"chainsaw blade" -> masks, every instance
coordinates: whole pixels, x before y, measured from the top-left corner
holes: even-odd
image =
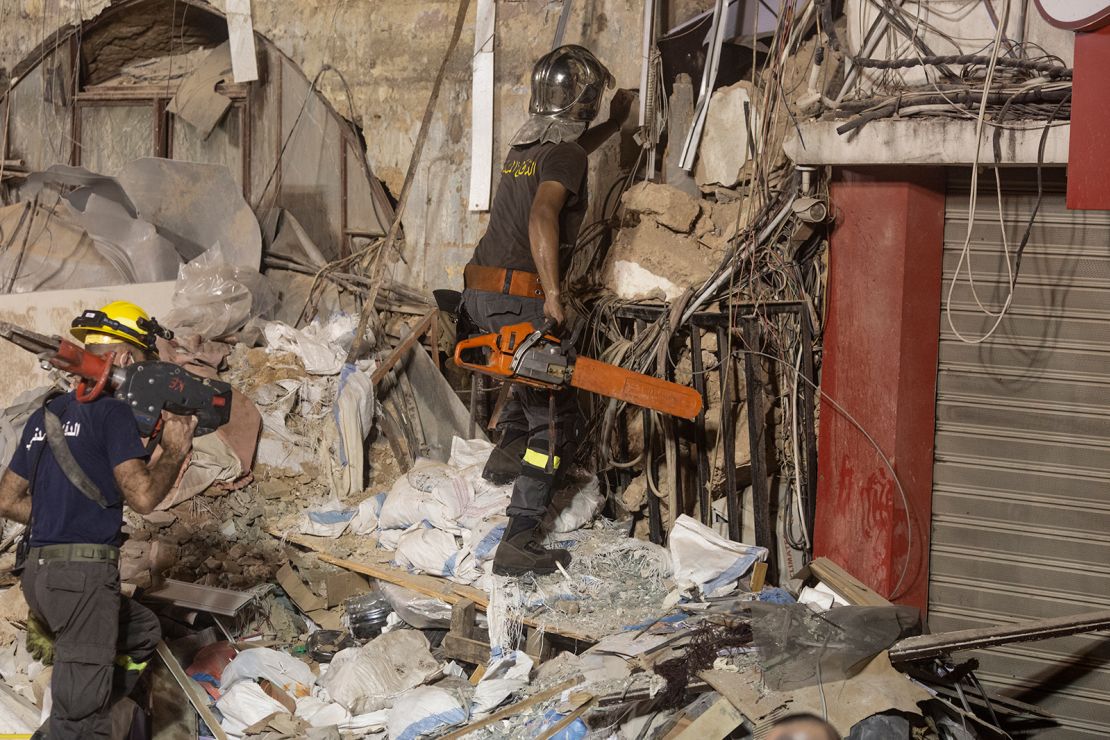
[[[600,395],[624,401],[634,405],[687,419],[693,419],[700,413],[703,403],[702,397],[695,389],[580,356],[576,358],[570,382],[571,386]]]

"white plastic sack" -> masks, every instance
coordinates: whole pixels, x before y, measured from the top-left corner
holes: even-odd
[[[308,373],[316,375],[337,375],[342,369],[357,326],[358,318],[341,312],[324,321],[317,319],[303,329],[298,329],[277,321],[267,322],[262,328],[267,346],[274,350],[294,353],[300,358]]]
[[[355,732],[379,731],[385,728],[388,717],[388,710],[380,710],[360,715],[353,715],[339,704],[333,701],[327,701],[315,696],[297,698],[295,716],[304,720],[312,727],[335,727],[342,731]]]
[[[668,539],[668,548],[671,555],[676,585],[682,589],[698,588],[704,596],[710,597],[719,593],[727,593],[739,578],[743,575],[758,561],[766,561],[768,549],[729,541],[687,515],[682,515],[676,520]]]
[[[554,495],[552,510],[547,513],[545,527],[549,532],[562,533],[578,530],[593,521],[604,502],[596,476],[591,476],[586,479],[571,482]]]
[[[435,488],[461,476],[456,468],[448,464],[420,457],[406,474],[406,478],[411,486],[417,490],[426,493],[432,492]]]
[[[381,635],[362,647],[341,650],[334,657],[327,672],[317,679],[317,684],[326,689],[330,697],[356,715],[368,713],[388,707],[396,696],[409,689],[420,685],[439,672],[440,666],[430,653],[427,639],[422,632],[414,630],[398,630]]]
[[[265,679],[295,698],[309,695],[316,678],[310,668],[303,662],[285,653],[268,648],[253,648],[241,651],[223,670],[220,681],[221,691],[243,681],[261,679]]]
[[[471,582],[481,574],[468,551],[459,547],[453,534],[427,525],[415,525],[401,536],[396,547],[394,561],[398,566],[449,578],[466,583]]]
[[[337,396],[333,409],[333,415],[338,432],[339,440],[337,447],[339,462],[338,475],[333,475],[333,488],[341,497],[361,493],[364,483],[365,441],[373,425],[375,402],[370,374],[351,364],[344,364],[338,383]]]
[[[379,528],[384,529],[405,529],[415,524],[426,521],[435,526],[448,531],[458,531],[460,518],[473,497],[473,492],[468,481],[456,476],[445,478],[430,491],[423,491],[413,486],[408,476],[401,476],[394,484],[384,502],[379,517]],[[417,478],[417,482],[425,483],[429,478]]]
[[[504,655],[489,666],[476,687],[471,700],[471,713],[473,719],[478,719],[490,713],[500,705],[512,694],[528,685],[530,673],[534,662],[524,651],[514,650]]]
[[[337,500],[333,499],[322,506],[308,510],[303,514],[299,523],[299,531],[304,534],[330,538],[336,538],[342,535],[356,514],[356,510],[347,507]]]
[[[457,437],[452,437],[451,451],[448,464],[460,471],[473,466],[484,466],[493,450],[495,445],[484,439],[475,439],[467,440]]]
[[[389,717],[387,726],[390,740],[411,740],[436,734],[441,734],[444,729],[467,721],[468,713],[455,695],[443,689],[432,687],[421,687],[406,693],[397,699],[389,713]]]
[[[383,492],[362,501],[359,505],[356,513],[349,525],[349,531],[354,534],[367,535],[378,529],[380,513],[384,504],[387,494]]]
[[[222,729],[231,736],[241,737],[246,729],[261,720],[275,713],[289,714],[287,708],[266,694],[258,684],[252,681],[241,681],[222,693],[216,705],[223,717],[221,724]]]
[[[471,532],[467,548],[474,559],[480,564],[492,559],[507,527],[507,518],[499,517],[479,523]]]

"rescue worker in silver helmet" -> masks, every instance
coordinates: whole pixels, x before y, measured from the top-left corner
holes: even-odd
[[[608,120],[589,129],[600,112],[606,88],[613,85],[613,77],[590,51],[580,46],[566,45],[552,51],[536,61],[531,78],[530,117],[512,138],[490,214],[489,224],[466,268],[462,309],[480,332],[496,332],[507,325],[528,321],[538,328],[548,320],[562,325],[565,317],[561,278],[588,205],[588,155],[619,130],[631,108],[632,94],[618,89],[610,100]],[[540,525],[552,497],[556,476],[574,444],[576,402],[570,390],[557,391],[551,400],[549,391],[513,385],[509,401],[501,413],[498,429],[501,437],[482,475],[498,484],[516,481],[508,510],[509,522],[495,556],[493,570],[502,576],[552,572],[571,559],[565,550],[543,548]]]

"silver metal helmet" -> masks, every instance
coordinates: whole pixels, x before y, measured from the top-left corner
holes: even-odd
[[[534,115],[549,116],[570,121],[591,122],[598,114],[604,89],[613,85],[613,77],[591,52],[583,47],[575,45],[564,45],[553,50],[541,58],[535,65],[532,73],[530,111]]]

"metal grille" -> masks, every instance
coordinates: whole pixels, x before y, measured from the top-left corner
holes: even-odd
[[[1110,212],[1070,212],[1065,208],[1063,170],[1044,170],[1045,195],[1026,250],[1011,307],[993,337],[978,345],[961,343],[943,315],[941,321],[934,476],[929,623],[935,632],[1110,609]],[[1033,731],[1035,738],[1110,738],[1110,637],[1106,632],[979,651],[980,677],[992,690],[1036,704],[1057,716],[1060,725]],[[992,171],[982,174],[970,255],[979,301],[994,311],[1001,306],[1008,291],[999,204]],[[969,176],[966,170],[950,175],[947,194],[942,311],[964,243],[968,217]],[[1033,171],[1003,169],[1001,211],[1011,255],[1019,242],[1037,195]],[[982,336],[995,321],[978,307],[964,266],[951,298],[951,314],[957,329],[967,338]]]

